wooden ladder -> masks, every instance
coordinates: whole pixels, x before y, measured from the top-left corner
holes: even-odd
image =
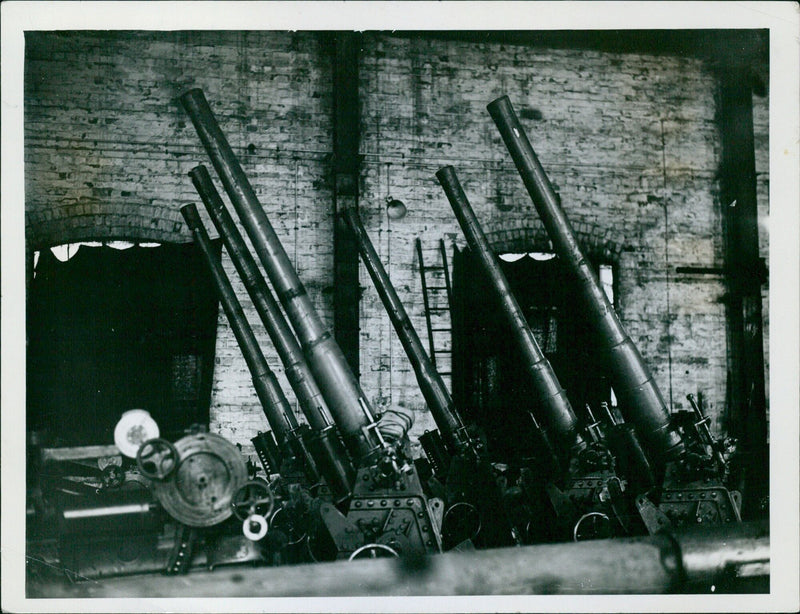
[[[441,264],[431,265],[425,265],[421,240],[417,238],[415,242],[419,265],[420,276],[429,345],[429,355],[434,366],[445,381],[449,386],[452,370],[452,322],[451,318],[452,288],[444,239],[440,239],[437,250]]]

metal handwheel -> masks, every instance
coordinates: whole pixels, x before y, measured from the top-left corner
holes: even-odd
[[[350,561],[363,558],[399,558],[399,554],[391,547],[383,544],[375,543],[371,543],[360,547],[353,552],[348,559]]]
[[[261,480],[252,480],[247,482],[237,490],[232,499],[231,504],[234,513],[238,519],[245,521],[250,517],[256,515],[265,519],[271,515],[274,504],[274,496],[268,484]]]
[[[144,442],[140,447],[136,455],[136,461],[142,475],[152,480],[161,481],[166,480],[174,471],[177,466],[179,455],[174,445],[165,439],[161,438],[155,438]]]
[[[450,506],[444,513],[442,523],[442,529],[443,533],[456,543],[469,539],[474,540],[480,532],[482,526],[481,521],[480,514],[475,506],[470,503],[462,501]]]
[[[576,523],[573,529],[573,539],[575,542],[593,539],[601,539],[608,538],[612,536],[611,520],[607,514],[599,512],[589,512],[581,517]]]

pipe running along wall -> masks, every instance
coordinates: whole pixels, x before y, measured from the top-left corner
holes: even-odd
[[[373,282],[413,368],[420,388],[437,425],[446,443],[454,451],[464,451],[471,445],[463,423],[441,378],[424,349],[420,340],[380,260],[355,208],[349,208],[343,211],[342,216],[355,235],[363,262]]]
[[[503,96],[489,104],[487,108],[502,136],[558,255],[575,277],[589,321],[601,340],[604,357],[609,366],[611,384],[619,401],[620,410],[627,421],[634,425],[657,463],[675,457],[683,450],[683,443],[671,423],[668,409],[658,388],[636,347],[623,327],[600,285],[594,271],[583,254],[551,184],[518,120],[508,97]]]
[[[490,284],[501,307],[501,312],[509,325],[537,394],[536,404],[540,410],[540,417],[546,429],[556,440],[562,453],[581,447],[584,443],[578,431],[577,419],[551,365],[540,349],[520,307],[492,251],[452,166],[447,166],[437,171],[436,176],[444,190],[470,247],[490,280]]]
[[[280,446],[286,447],[290,432],[298,427],[291,407],[282,391],[274,374],[270,369],[249,324],[227,276],[214,254],[209,237],[194,204],[187,204],[181,208],[181,212],[209,268],[215,288],[251,374],[254,386],[266,417]]]
[[[371,423],[366,411],[373,412],[335,339],[324,326],[295,270],[214,116],[201,89],[192,89],[181,96],[180,101],[191,120],[232,202],[296,334],[313,373],[348,449],[356,459],[367,461],[380,449],[380,443],[374,431],[366,428]]]

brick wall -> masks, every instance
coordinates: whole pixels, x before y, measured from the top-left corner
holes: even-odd
[[[719,278],[675,275],[676,266],[722,266],[721,214],[715,176],[719,162],[719,141],[714,119],[714,79],[701,61],[671,57],[414,39],[367,33],[360,62],[363,170],[360,201],[364,223],[423,341],[427,341],[414,239],[422,238],[426,261],[434,262],[440,237],[463,246],[463,238],[434,173],[444,164],[453,164],[477,214],[497,248],[534,249],[541,234],[536,214],[485,107],[495,96],[509,95],[552,182],[558,185],[566,212],[582,239],[617,259],[619,314],[674,408],[686,407],[685,394],[702,393],[718,427],[725,398],[725,325]],[[28,35],[26,86],[26,223],[28,244],[36,249],[70,241],[120,238],[163,241],[189,241],[178,207],[199,200],[186,174],[197,163],[209,164],[192,126],[175,99],[190,87],[201,87],[325,322],[332,323],[332,223],[326,157],[331,151],[331,65],[314,34],[279,32],[152,32],[110,36],[98,33]],[[361,386],[378,408],[401,403],[419,410],[415,434],[433,426],[412,371],[369,278],[361,268]],[[212,429],[248,447],[250,437],[265,426],[245,364],[224,316],[220,316],[212,401]],[[767,100],[755,98],[760,209],[767,216]],[[228,259],[222,259],[260,341],[290,400],[295,402],[271,345]],[[405,219],[389,220],[383,204],[387,193],[404,201],[410,210]],[[764,230],[761,249],[766,256],[768,235]]]
[[[675,409],[687,408],[686,393],[702,394],[718,430],[725,400],[726,340],[722,283],[718,277],[675,275],[676,266],[722,266],[723,248],[716,176],[720,152],[715,116],[715,80],[701,60],[577,50],[547,50],[508,45],[418,40],[380,35],[367,35],[362,63],[364,181],[361,203],[365,223],[422,338],[426,336],[414,237],[432,249],[441,237],[465,244],[445,196],[433,175],[443,165],[453,165],[481,223],[497,249],[542,249],[542,227],[485,106],[490,100],[508,94],[551,181],[558,186],[567,215],[587,249],[614,253],[618,261],[618,307],[621,319],[649,365],[663,394]],[[392,329],[365,274],[362,308],[362,381],[376,403],[405,403],[422,410],[424,403],[413,385],[413,373],[397,341],[386,340]],[[388,219],[382,203],[388,193],[406,202],[410,213],[399,222]],[[766,104],[757,100],[756,129],[767,134]],[[430,418],[421,412],[417,431],[431,427]],[[760,161],[764,162],[765,143],[759,139]]]
[[[331,67],[314,34],[279,32],[151,32],[109,36],[102,33],[28,34],[25,104],[26,239],[33,249],[79,240],[124,239],[184,242],[191,239],[178,208],[187,202],[197,202],[212,236],[216,236],[187,174],[197,164],[211,165],[189,120],[176,99],[193,86],[202,88],[223,130],[240,161],[283,244],[323,317],[330,323],[331,303],[327,291],[332,279],[332,216],[323,160],[331,148]],[[243,358],[221,309],[211,407],[212,429],[243,445],[266,425]],[[222,260],[269,362],[293,404],[294,400],[278,358],[224,250]]]

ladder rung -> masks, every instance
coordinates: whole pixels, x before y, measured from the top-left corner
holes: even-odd
[[[448,349],[446,350],[434,350],[434,353],[439,354],[447,354],[452,353],[452,350]]]
[[[452,332],[452,328],[433,328],[432,331],[435,332]]]
[[[450,311],[449,307],[429,307],[428,310],[430,312],[441,312]]]
[[[444,372],[440,371],[439,374],[441,376],[448,376],[452,375],[452,372]]]
[[[447,287],[445,286],[432,286],[428,285],[427,288],[429,290],[447,290]]]
[[[444,267],[440,265],[426,265],[428,266],[423,266],[422,269],[423,271],[438,270],[444,270]]]

